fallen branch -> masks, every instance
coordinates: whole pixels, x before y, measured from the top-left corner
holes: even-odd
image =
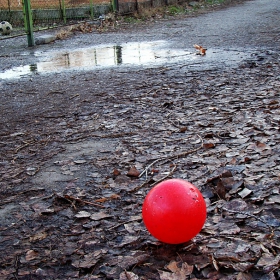
[[[78,203],[82,203],[95,206],[99,207],[104,208],[104,206],[97,203],[95,203],[83,200],[79,198],[74,197],[69,195],[65,195],[61,196],[57,194],[56,195],[57,197],[67,200],[71,204],[74,209],[76,209],[75,203],[78,202]]]
[[[140,175],[138,176],[139,178],[143,176],[143,174],[146,174],[146,181],[139,186],[130,191],[131,192],[136,192],[150,182],[151,179],[148,179],[148,172],[151,167],[155,164],[161,161],[167,162],[177,158],[185,157],[185,156],[198,151],[199,150],[203,147],[203,139],[198,135],[201,141],[201,145],[197,148],[189,151],[184,152],[179,154],[166,157],[159,158],[154,161],[144,169]],[[162,181],[169,177],[173,174],[177,167],[174,163],[174,166],[172,170],[167,175],[162,178],[151,184],[152,187]]]
[[[32,141],[29,142],[23,141],[24,144],[19,147],[15,150],[15,153],[17,153],[22,149],[30,145],[31,144],[35,143]]]

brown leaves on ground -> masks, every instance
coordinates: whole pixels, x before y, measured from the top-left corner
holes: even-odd
[[[56,34],[56,39],[62,40],[67,38],[73,35],[75,32],[90,33],[93,31],[93,25],[87,22],[83,22],[81,23],[76,24],[66,27],[65,27],[59,30]]]
[[[132,166],[129,171],[128,170],[127,176],[132,177],[137,177],[135,178],[139,177],[140,173],[141,172],[137,170],[135,166]]]
[[[177,266],[180,264],[175,261],[171,261],[166,267],[167,271],[168,270],[172,272],[163,271],[159,270],[160,278],[162,280],[184,280],[188,277],[190,276],[193,271],[193,265],[189,265],[185,262],[181,264],[181,268]]]
[[[179,279],[279,279],[280,232],[279,149],[280,106],[276,101],[279,97],[279,54],[268,54],[264,52],[258,67],[252,68],[245,61],[241,68],[205,71],[185,70],[177,66],[161,69],[124,70],[120,73],[114,70],[84,74],[76,73],[73,79],[51,81],[52,90],[61,92],[61,88],[68,88],[69,94],[49,95],[50,79],[42,76],[16,84],[11,82],[1,96],[8,90],[11,96],[18,96],[1,103],[2,114],[1,147],[1,170],[0,246],[2,253],[0,279],[103,279]],[[142,221],[141,212],[143,200],[154,183],[170,176],[188,180],[200,189],[207,204],[207,220],[201,232],[192,240],[184,244],[170,245],[159,242],[148,233]],[[18,100],[29,109],[10,112],[9,108],[18,106]],[[68,97],[79,91],[79,97],[74,101]],[[40,96],[26,94],[25,92],[40,92]]]
[[[65,27],[61,28],[56,34],[56,39],[61,40],[66,39],[74,35],[74,34],[79,32],[84,33],[91,33],[95,31],[102,32],[106,29],[115,27],[115,15],[110,13],[103,17],[105,18],[100,17],[98,22],[94,23],[85,21]]]

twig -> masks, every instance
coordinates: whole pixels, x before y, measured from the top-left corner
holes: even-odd
[[[26,144],[22,145],[15,150],[15,153],[17,153],[22,149],[28,146],[30,146],[28,145],[35,143],[33,141],[29,142],[23,142]]]
[[[174,159],[186,156],[187,155],[193,153],[197,151],[203,147],[203,139],[198,135],[201,141],[201,143],[200,147],[197,148],[189,151],[184,152],[179,154],[166,157],[159,158],[154,161],[149,165],[145,168],[139,176],[139,178],[143,176],[143,174],[146,174],[146,181],[139,186],[129,192],[133,192],[137,191],[147,184],[148,184],[151,179],[148,179],[148,172],[151,167],[156,163],[161,161],[165,161],[165,163]],[[169,177],[173,174],[177,167],[178,166],[174,165],[173,169],[164,177],[155,182],[150,185],[153,186]]]
[[[80,94],[76,94],[74,95],[69,98],[70,100],[75,98],[76,97],[80,96],[78,95]]]
[[[196,152],[203,147],[203,139],[198,135],[201,141],[201,143],[200,147],[197,148],[189,151],[184,152],[179,154],[166,157],[159,158],[154,161],[148,166],[144,169],[144,170],[139,176],[139,178],[143,176],[145,173],[147,178],[148,171],[154,164],[160,161],[164,161],[165,160],[169,161],[177,158],[184,157],[189,154]]]
[[[47,95],[52,94],[65,94],[65,91],[51,91],[47,93]]]
[[[188,66],[192,66],[201,64],[201,62],[197,62],[199,63],[186,64],[178,65],[180,69],[181,68]]]
[[[111,230],[123,225],[133,222],[142,221],[142,217],[138,218],[137,218],[126,221],[125,222],[119,223],[118,224],[113,226],[107,229],[110,230]]]
[[[139,186],[138,186],[135,188],[129,191],[131,193],[133,193],[137,191],[143,187],[147,184],[148,184],[151,179],[147,179],[146,181]]]
[[[78,210],[77,209],[75,204],[76,200],[72,200],[65,197],[64,198],[65,200],[69,202],[74,209],[74,210]]]
[[[156,163],[162,160],[163,160],[163,158],[158,158],[160,159],[158,159],[154,161],[147,167],[146,168],[139,176],[139,178],[141,178],[145,172],[147,175],[148,170]],[[164,158],[164,160],[165,159],[167,158]]]
[[[173,174],[177,167],[175,164],[173,168],[169,173],[169,174],[158,180],[152,184],[151,183],[151,187],[152,187],[161,182],[172,175],[173,175]]]
[[[74,206],[75,209],[75,206],[73,202],[73,201],[76,202],[87,204],[99,207],[104,208],[104,206],[99,204],[87,201],[82,200],[82,199],[67,195],[64,195],[62,198],[66,199],[67,201],[71,202],[72,206]]]

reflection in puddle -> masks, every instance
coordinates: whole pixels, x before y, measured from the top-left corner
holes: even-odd
[[[150,42],[134,43],[129,43],[117,46],[96,46],[93,48],[78,49],[67,53],[56,53],[50,61],[41,62],[37,64],[37,69],[39,72],[60,71],[67,69],[87,69],[97,67],[110,67],[118,65],[143,65],[149,63],[156,63],[170,60],[174,56],[190,54],[182,50],[174,50],[159,48],[165,44],[161,41],[151,43]]]
[[[223,59],[223,54],[209,51],[205,57],[195,55],[194,51],[192,52],[180,49],[174,49],[168,48],[167,42],[163,41],[155,41],[153,42],[135,42],[118,45],[102,45],[86,48],[76,49],[70,52],[62,51],[51,51],[43,53],[38,52],[34,53],[36,57],[41,57],[41,61],[35,64],[22,66],[13,68],[1,73],[1,79],[19,78],[22,76],[34,73],[40,73],[61,72],[67,70],[88,70],[99,69],[124,65],[138,66],[143,65],[152,66],[170,62],[174,63],[183,62],[181,63],[193,62],[197,59],[210,62],[218,58],[224,60],[230,58],[236,61],[241,59],[239,53],[227,53]]]

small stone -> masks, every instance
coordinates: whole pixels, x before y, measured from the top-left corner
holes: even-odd
[[[55,35],[42,35],[35,39],[35,43],[36,45],[47,44],[52,42],[55,41],[56,37]]]

